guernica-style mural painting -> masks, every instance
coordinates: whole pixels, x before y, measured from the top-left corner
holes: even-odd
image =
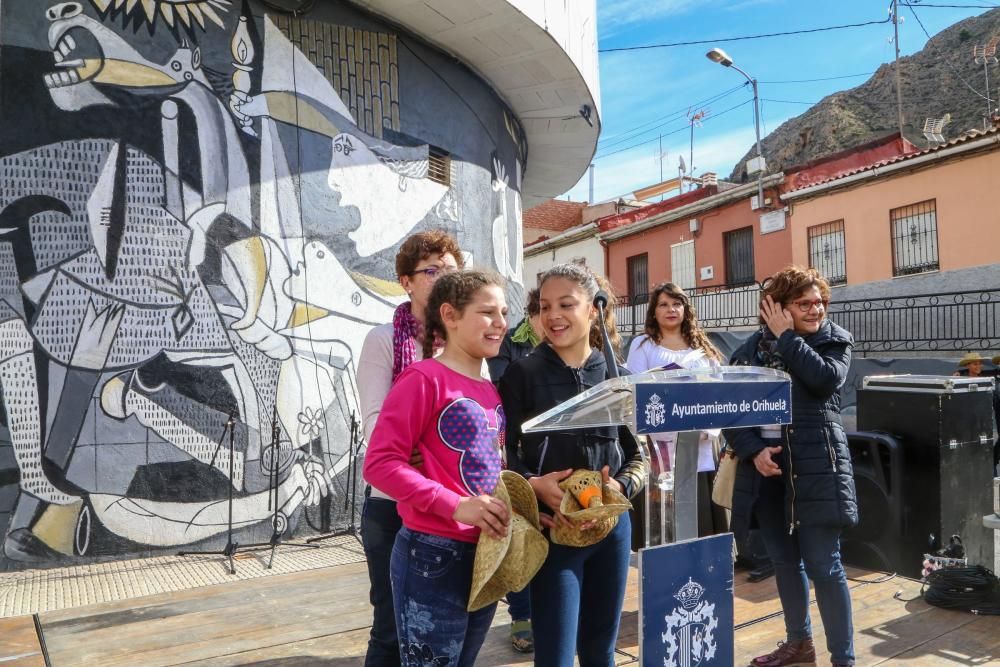
[[[226,540],[228,492],[234,492],[233,522],[241,543],[324,530],[346,521],[352,418],[358,414],[355,368],[363,339],[371,326],[389,321],[402,296],[393,271],[395,252],[408,233],[442,227],[456,236],[473,264],[493,267],[509,278],[512,302],[522,298],[519,182],[526,150],[519,125],[485,82],[453,60],[346,3],[328,3],[304,17],[273,14],[254,3],[235,0],[79,0],[71,2],[4,2],[0,11],[0,399],[0,569],[48,566],[221,546]],[[233,459],[223,433],[230,414],[235,416]],[[272,525],[271,486],[277,486],[277,525]]]

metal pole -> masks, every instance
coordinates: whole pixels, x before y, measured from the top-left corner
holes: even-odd
[[[758,86],[758,82],[746,72],[734,64],[728,66],[737,71],[745,77],[750,83],[752,87],[754,104],[754,111],[755,131],[757,158],[763,158],[760,140],[760,116]],[[762,183],[764,174],[762,170],[758,172],[758,207],[763,208],[765,204],[764,200]]]
[[[592,162],[589,167],[589,202],[587,203],[594,204],[595,175],[595,168]]]
[[[895,63],[894,67],[895,73],[898,125],[900,135],[903,139],[903,128],[904,122],[903,117],[902,104],[901,83],[899,65],[899,55],[900,51],[899,46],[898,15],[898,0],[893,0],[893,19],[894,33]]]
[[[984,55],[984,70],[986,90],[987,114],[984,120],[984,130],[988,130],[991,122],[992,107],[989,88],[988,67],[988,60]]]

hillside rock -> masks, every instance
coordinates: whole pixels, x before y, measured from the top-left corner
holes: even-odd
[[[973,46],[986,44],[993,36],[1000,37],[1000,8],[953,25],[931,38],[920,52],[900,59],[900,73],[903,98],[904,136],[918,146],[927,147],[922,131],[925,118],[951,114],[951,119],[944,129],[945,140],[954,138],[971,129],[982,129],[986,110],[984,68],[973,61]],[[894,67],[892,63],[883,65],[863,85],[829,95],[802,114],[785,122],[762,140],[762,149],[771,173],[861,144],[898,131]],[[1000,96],[1000,65],[990,65],[990,96],[996,109]],[[746,182],[745,162],[756,153],[752,145],[733,170],[729,180]],[[911,15],[907,14],[905,26],[909,35],[924,35]],[[761,97],[772,95],[762,83]]]

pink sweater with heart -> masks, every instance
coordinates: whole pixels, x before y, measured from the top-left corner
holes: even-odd
[[[456,522],[452,517],[461,498],[493,493],[501,468],[502,438],[506,427],[499,395],[491,382],[469,378],[448,368],[436,359],[415,362],[398,377],[385,399],[365,456],[363,476],[373,486],[398,501],[397,509],[405,526],[412,530],[468,542],[478,541],[480,528]],[[422,465],[415,469],[409,462],[414,445],[424,459]]]

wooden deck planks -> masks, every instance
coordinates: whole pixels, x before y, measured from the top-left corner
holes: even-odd
[[[44,667],[44,661],[42,651],[32,616],[21,616],[12,618],[0,618],[0,664],[5,667],[9,665],[21,667]]]
[[[222,665],[331,665],[335,667],[361,664],[366,647],[371,613],[367,600],[368,584],[365,563],[355,564],[270,577],[43,614],[41,619],[53,665],[66,665]],[[1000,618],[975,616],[933,608],[919,599],[919,582],[899,578],[871,584],[851,581],[858,665],[905,664],[909,666],[1000,664]],[[783,617],[765,618],[781,610],[772,579],[750,585],[742,572],[737,574],[734,586],[736,625],[763,619],[736,630],[737,665],[744,665],[754,656],[770,651],[784,636]],[[509,647],[507,606],[501,604],[477,664],[487,667],[532,665],[532,655],[517,654]],[[637,656],[638,630],[637,569],[631,569],[617,647]],[[0,658],[13,651],[13,636],[35,641],[38,661],[23,664],[42,664],[31,617],[0,620]],[[811,607],[821,664],[829,664],[817,608]],[[848,575],[875,582],[880,575],[851,569]],[[897,589],[902,600],[892,598]],[[621,655],[619,664],[629,660]]]

